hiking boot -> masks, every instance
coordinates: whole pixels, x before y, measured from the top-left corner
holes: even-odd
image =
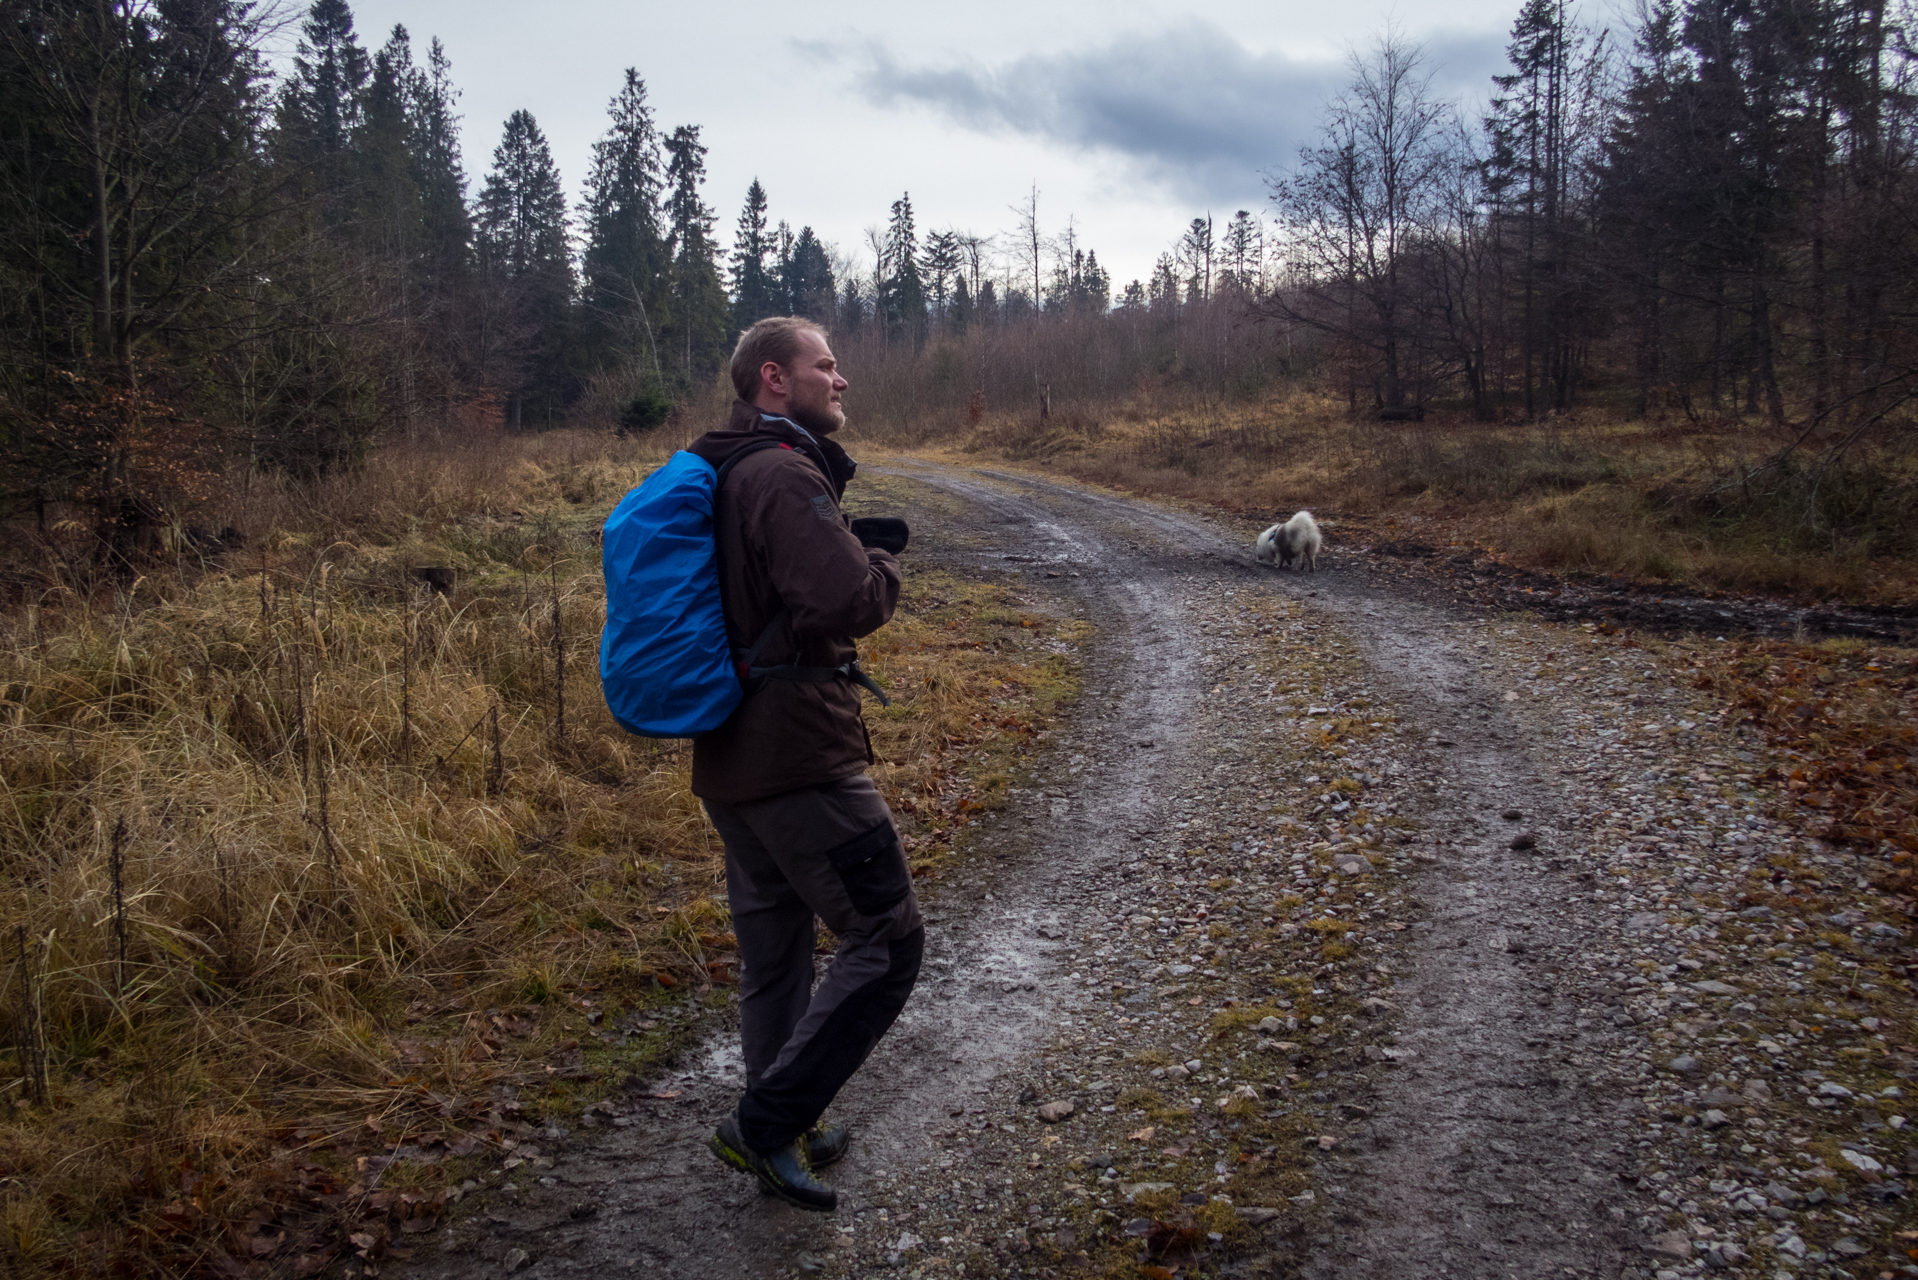
[[[823,1168],[837,1161],[844,1156],[850,1145],[850,1130],[842,1125],[821,1123],[815,1126],[804,1135],[809,1167],[814,1170]]]
[[[808,1163],[806,1138],[802,1137],[772,1153],[759,1153],[748,1148],[740,1136],[735,1115],[728,1115],[720,1124],[708,1144],[724,1163],[737,1170],[754,1174],[764,1188],[795,1206],[814,1211],[833,1211],[836,1207],[836,1191],[813,1176]]]

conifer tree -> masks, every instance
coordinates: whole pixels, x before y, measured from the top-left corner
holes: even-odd
[[[768,232],[766,192],[756,177],[749,187],[737,226],[731,258],[734,319],[735,328],[742,331],[758,320],[780,312],[776,278],[768,263],[768,257],[775,252],[775,244]]]
[[[372,71],[367,54],[357,41],[351,10],[345,0],[314,0],[303,23],[293,62],[293,70],[280,95],[279,116],[282,145],[293,159],[313,170],[315,189],[333,195],[342,193],[352,178],[348,156],[364,105],[363,95]]]
[[[1111,306],[1111,278],[1098,262],[1095,251],[1087,250],[1081,260],[1076,261],[1073,284],[1073,299],[1075,307],[1093,314],[1104,314]]]
[[[1500,233],[1514,258],[1520,293],[1518,322],[1525,407],[1528,417],[1568,406],[1573,394],[1578,337],[1573,330],[1577,269],[1570,260],[1579,213],[1572,205],[1574,180],[1591,158],[1584,149],[1596,136],[1589,123],[1597,105],[1598,58],[1587,53],[1582,36],[1567,14],[1564,0],[1527,0],[1513,28],[1508,54],[1513,71],[1493,78],[1497,90],[1487,128],[1492,152],[1485,169]]]
[[[634,68],[627,68],[620,92],[610,101],[608,134],[595,144],[581,212],[586,242],[583,258],[586,351],[601,366],[628,367],[635,379],[643,369],[656,381],[664,375],[658,344],[659,328],[668,319],[669,283],[666,237],[661,223],[663,184],[660,142],[644,83]]]
[[[789,313],[806,317],[822,324],[830,324],[834,317],[836,284],[829,256],[810,226],[804,226],[793,240],[785,259],[784,292],[790,300]]]
[[[926,295],[919,271],[917,238],[910,198],[908,192],[892,204],[890,219],[883,239],[879,265],[882,283],[879,303],[889,341],[908,338],[916,344],[925,342],[927,327]]]
[[[989,325],[999,322],[1002,314],[1002,306],[994,283],[990,278],[982,279],[973,304],[973,316],[976,321]]]
[[[963,247],[958,234],[951,230],[932,232],[927,236],[920,258],[923,285],[932,314],[943,319],[947,309],[947,300],[954,278],[959,274],[963,259]]]
[[[712,377],[728,356],[730,309],[717,265],[717,248],[711,235],[717,218],[699,193],[705,179],[705,148],[699,141],[699,126],[678,125],[664,144],[668,157],[667,176],[672,308],[666,345],[678,363],[679,376],[694,386]]]
[[[1193,219],[1179,241],[1179,254],[1187,269],[1187,297],[1189,301],[1203,301],[1211,296],[1214,251],[1215,247],[1212,217],[1208,215]]]
[[[1260,279],[1263,244],[1258,222],[1248,210],[1238,210],[1228,224],[1221,244],[1222,260],[1225,264],[1221,274],[1221,282],[1241,294],[1249,296],[1257,292]]]
[[[843,284],[837,306],[837,331],[850,340],[861,333],[868,318],[869,305],[867,296],[858,275],[848,274]]]
[[[974,316],[974,300],[966,274],[962,272],[955,277],[952,300],[947,315],[947,325],[955,335],[963,335],[970,329]]]
[[[353,139],[353,157],[359,181],[358,204],[367,242],[404,259],[416,248],[420,213],[413,150],[411,107],[420,73],[412,61],[410,40],[404,27],[396,25],[386,45],[374,54]]]
[[[450,63],[437,36],[430,43],[426,68],[412,80],[410,109],[414,180],[420,198],[422,261],[438,295],[449,298],[464,280],[472,252],[472,226],[466,198],[467,178],[463,168],[455,106],[459,95],[451,79]]]
[[[570,387],[568,372],[570,309],[575,288],[568,242],[568,218],[560,178],[545,137],[530,112],[518,110],[509,117],[478,202],[478,235],[481,263],[489,288],[503,301],[511,330],[497,371],[508,390],[508,420],[514,425],[551,425],[563,409]]]

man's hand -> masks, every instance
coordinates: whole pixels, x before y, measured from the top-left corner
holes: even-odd
[[[863,546],[880,548],[896,556],[906,548],[910,534],[908,525],[903,519],[888,517],[866,517],[853,519],[851,523],[851,530]]]

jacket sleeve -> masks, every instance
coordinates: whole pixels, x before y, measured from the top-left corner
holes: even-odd
[[[793,632],[801,636],[859,638],[877,630],[892,617],[902,585],[898,562],[883,550],[863,547],[849,528],[828,485],[808,460],[767,450],[765,483],[760,488],[751,525],[773,587],[790,613]]]

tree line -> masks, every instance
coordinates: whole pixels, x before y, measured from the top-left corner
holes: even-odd
[[[1108,307],[1111,283],[1092,252],[1076,245],[1055,273],[1034,227],[1031,289],[995,282],[989,240],[951,230],[921,233],[909,193],[869,235],[872,264],[863,270],[806,226],[769,225],[767,192],[753,181],[727,251],[705,193],[707,151],[697,124],[662,125],[636,68],[616,88],[576,201],[569,200],[547,139],[531,111],[512,112],[476,185],[462,151],[457,89],[446,49],[434,38],[422,54],[399,25],[375,48],[361,42],[347,0],[316,0],[299,16],[296,53],[279,77],[266,64],[267,10],[238,0],[0,0],[0,463],[0,513],[48,517],[77,504],[120,538],[192,503],[232,459],[303,475],[355,462],[375,438],[463,420],[542,429],[574,415],[641,428],[658,424],[682,396],[711,384],[737,332],[765,314],[808,314],[849,335],[872,334],[913,345],[999,317]]]
[[[1271,213],[1193,218],[1145,277],[1119,287],[1071,222],[1045,227],[1035,184],[998,235],[924,229],[908,192],[849,252],[781,219],[756,179],[722,247],[697,124],[661,125],[637,68],[623,74],[575,201],[531,112],[511,114],[477,184],[468,178],[451,63],[438,39],[420,55],[399,26],[376,49],[360,42],[347,0],[312,0],[284,75],[269,73],[265,11],[237,0],[0,0],[0,512],[48,519],[77,506],[116,536],[188,506],[233,459],[304,475],[355,462],[375,438],[470,421],[533,430],[571,420],[649,428],[714,379],[736,332],[764,314],[807,314],[920,389],[898,403],[976,403],[987,376],[963,350],[1020,351],[1005,335],[1052,325],[1080,336],[1024,346],[1086,355],[1098,368],[1068,371],[1037,357],[993,374],[995,405],[1075,384],[1116,395],[1140,379],[1255,395],[1275,377],[1319,379],[1357,411],[1407,415],[1451,400],[1478,418],[1535,420],[1595,400],[1639,413],[1750,417],[1838,444],[1902,422],[1912,382],[1914,104],[1907,34],[1875,0],[1656,0],[1624,46],[1575,22],[1563,0],[1526,0],[1482,120],[1439,98],[1419,47],[1391,37],[1353,61],[1350,85],[1327,106],[1320,135],[1273,184]]]
[[[1914,392],[1914,126],[1918,124],[1907,35],[1875,0],[1659,0],[1646,8],[1626,50],[1574,22],[1563,0],[1526,0],[1486,117],[1473,123],[1436,95],[1418,47],[1389,37],[1354,63],[1351,84],[1327,109],[1320,137],[1274,190],[1283,260],[1279,285],[1258,313],[1320,336],[1344,396],[1392,411],[1454,394],[1479,418],[1537,419],[1600,398],[1636,413],[1755,419],[1844,442],[1903,415]]]

